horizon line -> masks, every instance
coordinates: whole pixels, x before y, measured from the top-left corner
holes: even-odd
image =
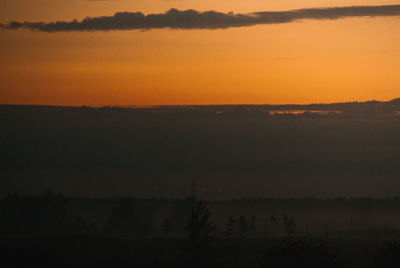
[[[191,107],[214,106],[300,106],[323,105],[346,104],[378,103],[383,104],[387,104],[396,101],[400,101],[400,96],[399,98],[395,98],[384,101],[374,99],[363,101],[350,101],[328,102],[315,102],[300,104],[302,103],[290,103],[276,104],[270,103],[258,104],[240,103],[232,104],[234,103],[218,104],[164,104],[140,105],[136,104],[126,105],[89,105],[85,104],[79,105],[68,105],[46,104],[18,104],[0,103],[0,107],[10,106],[41,107],[51,107],[74,108],[133,108],[145,108],[168,107]]]

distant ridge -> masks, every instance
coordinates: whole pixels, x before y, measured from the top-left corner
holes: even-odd
[[[400,98],[397,98],[387,101],[370,100],[361,102],[357,101],[339,102],[335,102],[300,104],[286,103],[288,104],[208,104],[192,105],[188,104],[180,105],[117,105],[91,106],[84,105],[80,106],[73,106],[69,105],[61,106],[57,105],[29,104],[0,104],[0,108],[16,108],[35,109],[39,108],[44,109],[55,109],[62,108],[73,109],[77,108],[86,109],[154,109],[171,109],[210,108],[220,107],[227,108],[233,108],[237,109],[242,108],[246,110],[248,107],[281,108],[320,108],[332,106],[354,106],[372,104],[381,104],[379,105],[391,104],[400,105]]]
[[[390,101],[388,102],[391,103],[396,104],[400,104],[400,98],[396,98]]]

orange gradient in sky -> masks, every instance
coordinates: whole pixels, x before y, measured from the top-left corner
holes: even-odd
[[[90,105],[94,106],[113,105],[213,104],[307,103],[344,101],[385,100],[400,97],[400,17],[356,18],[337,20],[309,20],[286,24],[266,25],[218,30],[167,30],[53,33],[30,32],[25,30],[13,31],[0,31],[0,104]],[[266,5],[264,1],[225,1],[212,5],[210,0],[201,2],[192,0],[170,1],[160,0],[110,1],[58,0],[69,8],[62,9],[60,4],[52,14],[47,6],[30,13],[24,9],[41,1],[16,0],[16,4],[26,2],[26,7],[19,9],[4,0],[0,0],[0,4],[11,12],[3,16],[0,22],[11,20],[23,20],[44,21],[80,18],[86,16],[109,15],[118,10],[153,12],[162,12],[171,7],[242,12],[262,10],[281,10],[305,7],[380,4],[392,4],[396,1],[283,1],[278,5],[275,0]],[[74,6],[87,7],[73,11]],[[149,3],[159,3],[152,8]]]

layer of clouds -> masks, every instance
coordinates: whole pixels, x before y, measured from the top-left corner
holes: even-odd
[[[143,30],[161,28],[184,29],[220,29],[232,27],[237,27],[250,26],[260,24],[268,24],[287,23],[299,20],[308,19],[337,19],[351,17],[359,17],[366,16],[370,17],[381,16],[400,16],[400,5],[384,5],[382,6],[363,6],[305,9],[276,12],[258,12],[246,14],[223,13],[214,11],[200,12],[193,10],[189,10],[181,11],[176,9],[172,9],[164,13],[146,15],[140,12],[119,12],[112,16],[92,17],[88,17],[82,20],[64,21],[60,21],[47,23],[41,22],[11,22],[6,25],[0,25],[0,27],[8,29],[27,29],[48,32],[73,31],[98,31],[121,30],[139,29]]]

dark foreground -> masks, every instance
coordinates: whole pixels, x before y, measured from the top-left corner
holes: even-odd
[[[91,236],[53,236],[49,237],[27,238],[4,238],[0,240],[0,256],[3,264],[8,263],[7,267],[160,267],[187,267],[191,266],[204,267],[400,267],[400,244],[394,241],[366,240],[354,240],[311,238],[294,238],[244,239],[216,239],[211,244],[210,251],[192,265],[188,265],[184,240],[177,238],[160,238],[129,240]]]
[[[197,200],[196,196],[181,200],[137,199],[130,197],[115,199],[92,199],[66,198],[61,194],[56,195],[48,190],[39,196],[14,194],[0,200],[0,263],[10,267],[194,267],[367,267],[400,267],[399,199],[336,199],[332,200],[310,199],[290,199],[286,200],[262,199],[249,199],[220,202],[208,202]]]

